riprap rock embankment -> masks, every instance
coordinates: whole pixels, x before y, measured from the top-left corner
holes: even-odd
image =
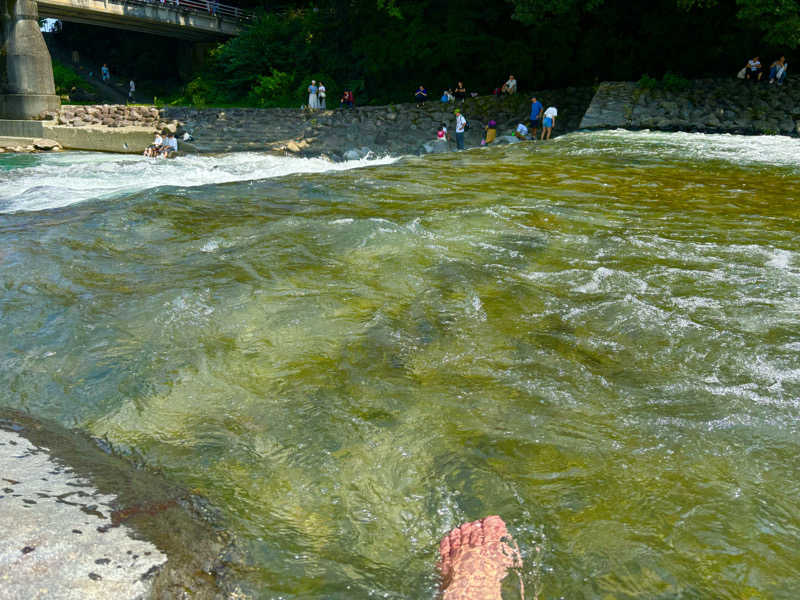
[[[600,85],[580,124],[584,129],[602,129],[617,128],[716,133],[797,135],[800,131],[800,82],[789,78],[784,85],[757,83],[735,79],[716,80],[702,79],[692,81],[685,90],[644,89],[634,82],[605,82]]]

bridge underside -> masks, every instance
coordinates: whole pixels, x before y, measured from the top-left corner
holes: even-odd
[[[38,0],[38,15],[43,18],[57,18],[65,21],[120,29],[193,41],[216,41],[236,35],[240,32],[240,24],[235,21],[196,11],[187,11],[173,5],[156,2],[149,4],[119,4],[101,0],[81,0],[79,4],[74,0]]]

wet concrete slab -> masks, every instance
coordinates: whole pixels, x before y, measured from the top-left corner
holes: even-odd
[[[141,598],[164,599],[192,598],[198,600],[241,597],[230,557],[239,553],[216,512],[204,499],[118,453],[106,442],[15,410],[0,407],[0,600],[51,598],[137,600]]]
[[[123,524],[116,526],[112,520],[114,496],[101,493],[86,479],[74,473],[72,469],[53,460],[44,449],[36,447],[18,433],[0,430],[0,529],[4,540],[0,551],[0,578],[3,598],[16,599],[53,598],[71,599],[144,598],[150,594],[154,574],[168,558],[151,542],[135,539],[133,532]]]

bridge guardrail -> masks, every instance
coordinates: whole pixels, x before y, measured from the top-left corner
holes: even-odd
[[[159,5],[183,11],[201,13],[221,18],[225,17],[244,22],[249,21],[255,18],[255,13],[247,11],[235,6],[220,3],[215,0],[110,0],[117,4],[128,5],[132,4],[146,6]]]

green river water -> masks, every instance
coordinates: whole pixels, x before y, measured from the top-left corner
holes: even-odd
[[[109,155],[0,156],[0,403],[89,432],[128,450],[216,505],[242,549],[230,568],[243,595],[273,599],[434,598],[438,583],[434,566],[440,537],[459,522],[501,514],[522,548],[527,597],[581,599],[796,598],[800,593],[800,186],[800,140],[616,131],[570,134],[551,142],[348,165],[246,154],[155,162]]]

